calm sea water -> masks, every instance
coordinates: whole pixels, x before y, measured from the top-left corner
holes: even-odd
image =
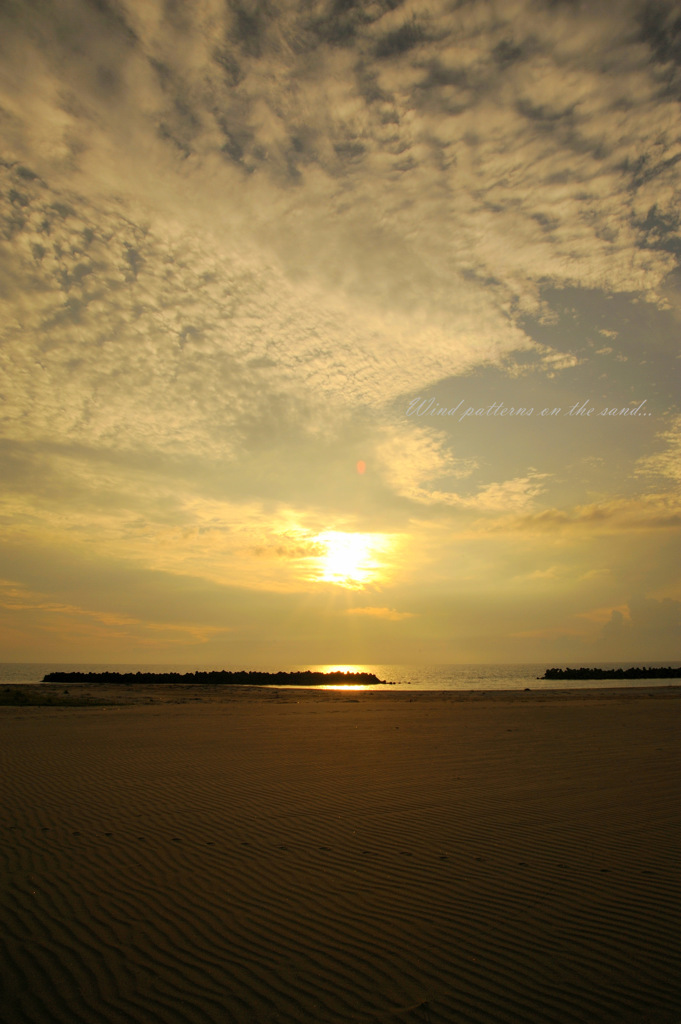
[[[528,664],[406,665],[333,664],[325,665],[284,665],[276,667],[282,671],[354,671],[371,672],[381,679],[395,682],[398,689],[438,690],[483,690],[552,689],[670,685],[674,680],[659,679],[598,681],[552,681],[538,679],[551,664],[545,662]],[[40,682],[45,674],[52,671],[188,672],[200,670],[247,670],[255,667],[239,665],[155,664],[37,663],[0,663],[0,685],[17,684],[34,684]],[[616,668],[644,664],[627,662],[623,663],[589,663],[589,667]],[[664,665],[681,666],[681,662],[645,662],[649,666],[660,667]],[[577,663],[555,663],[555,667],[578,667]],[[276,671],[270,667],[254,666],[264,671]]]

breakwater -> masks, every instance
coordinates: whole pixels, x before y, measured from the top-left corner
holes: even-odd
[[[309,671],[293,672],[224,671],[200,671],[184,673],[170,672],[138,672],[131,673],[62,671],[48,672],[43,678],[42,682],[71,683],[98,683],[130,685],[168,683],[185,684],[299,686],[314,686],[335,684],[392,685],[371,673],[333,672],[326,673]]]
[[[638,667],[609,669],[580,667],[580,668],[548,668],[541,678],[547,680],[638,679],[681,678],[681,668],[666,667],[660,668]]]

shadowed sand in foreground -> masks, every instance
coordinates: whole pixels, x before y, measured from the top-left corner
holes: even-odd
[[[681,1018],[681,888],[678,869],[681,846],[681,688],[476,694],[216,689],[145,687],[105,707],[0,707],[2,883],[6,895],[0,911],[0,1018],[14,1024],[191,1024],[417,1024],[572,1024],[677,1024]]]

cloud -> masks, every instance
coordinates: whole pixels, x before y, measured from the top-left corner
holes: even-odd
[[[443,433],[422,428],[407,429],[395,427],[386,431],[386,436],[377,443],[375,457],[378,472],[394,493],[415,502],[427,504],[440,501],[457,504],[460,500],[455,493],[437,490],[424,486],[439,481],[465,478],[473,472],[476,464],[473,460],[457,460],[447,448],[447,438]]]
[[[676,530],[681,524],[681,510],[677,496],[670,494],[650,494],[631,497],[620,497],[584,505],[578,505],[559,508],[551,507],[521,515],[510,514],[487,522],[485,527],[492,532],[498,531],[547,532],[591,531],[595,530],[610,531]],[[520,490],[522,504],[522,486]]]
[[[415,613],[405,612],[401,612],[391,608],[367,606],[368,607],[359,607],[346,609],[345,614],[356,616],[368,616],[372,618],[378,618],[393,621],[399,621],[415,617]]]
[[[584,618],[591,622],[604,626],[613,620],[617,622],[630,619],[628,604],[623,604],[616,608],[608,606],[591,609],[586,612],[579,613],[579,618]]]
[[[2,303],[6,342],[1,360],[11,386],[3,413],[5,437],[58,441],[131,451],[153,451],[227,460],[247,444],[262,442],[282,432],[282,424],[314,436],[360,403],[381,403],[407,388],[413,379],[415,358],[432,379],[460,370],[477,357],[465,344],[452,345],[441,328],[414,326],[414,337],[394,313],[349,307],[342,295],[323,294],[311,284],[295,289],[276,265],[246,253],[220,251],[185,232],[174,240],[127,223],[118,213],[77,197],[67,206],[51,188],[36,179],[22,184],[24,205],[17,216],[9,199],[4,206],[6,232],[12,239],[3,252],[9,280]],[[16,181],[20,168],[3,168],[7,182]]]
[[[528,476],[490,484],[481,489],[478,493],[465,502],[467,507],[484,512],[495,512],[501,510],[513,510],[518,513],[523,511],[530,510],[535,504],[535,500],[544,490],[543,480],[546,475],[534,473]]]
[[[21,10],[5,13],[8,76],[1,102],[10,131],[4,174],[6,368],[12,383],[9,436],[55,436],[102,445],[229,458],[253,435],[262,437],[284,415],[314,431],[348,404],[383,404],[420,381],[427,384],[531,345],[518,320],[548,281],[654,294],[675,260],[668,243],[677,236],[675,145],[669,127],[672,104],[658,89],[662,14],[637,21],[639,7],[627,3],[613,20],[603,8],[544,10],[518,3],[506,15],[475,4],[459,8],[377,5],[369,11],[293,4],[268,13],[208,4],[188,18],[156,5],[46,5],[40,26],[31,28]],[[574,356],[546,352],[549,373],[574,365]]]
[[[21,487],[5,493],[0,499],[0,518],[7,543],[49,545],[86,557],[94,548],[100,556],[151,572],[211,582],[219,586],[285,594],[315,592],[329,579],[327,539],[331,530],[366,543],[365,566],[370,571],[366,580],[401,579],[411,570],[404,549],[405,537],[397,531],[365,532],[357,514],[331,516],[326,508],[290,506],[283,502],[242,501],[200,496],[188,489],[176,494],[177,479],[146,479],[143,470],[127,475],[108,466],[108,480],[101,472],[90,476],[77,461],[76,472],[62,490],[52,491],[53,481],[40,493],[28,496]],[[344,575],[341,554],[332,577]]]
[[[525,574],[523,578],[529,581],[547,582],[551,583],[564,577],[566,573],[566,567],[562,566],[553,565],[543,569],[537,569],[527,574]]]
[[[654,474],[668,478],[676,482],[681,481],[681,416],[676,416],[672,420],[668,430],[663,431],[660,435],[660,439],[666,443],[666,447],[662,450],[650,455],[639,461],[636,472],[640,475]]]
[[[191,410],[190,383],[209,395],[206,411],[223,437],[237,427],[208,388],[209,377],[231,403],[238,394],[328,394],[361,402],[384,402],[417,379],[430,382],[530,344],[517,322],[520,310],[537,307],[540,283],[657,293],[676,258],[669,245],[678,237],[675,100],[660,91],[661,17],[639,20],[639,5],[623,4],[615,17],[603,7],[544,9],[520,2],[502,13],[486,6],[375,5],[370,11],[292,4],[267,13],[207,4],[187,17],[155,5],[74,5],[46,5],[39,28],[19,11],[5,23],[9,69],[3,100],[14,178],[22,166],[39,177],[12,184],[16,199],[7,214],[26,254],[41,265],[21,270],[21,285],[46,308],[21,333],[50,328],[59,342],[67,333],[72,399],[93,386],[83,343],[96,317],[100,334],[118,337],[117,364],[130,367],[138,406],[116,409],[115,423],[140,421],[140,436],[167,444],[158,420],[165,416],[177,445],[207,443],[200,409]],[[31,192],[74,211],[45,238]],[[63,391],[64,380],[49,360],[45,369],[52,391]],[[103,227],[89,254],[83,251],[82,233]],[[161,406],[159,384],[168,384],[173,405]],[[167,377],[151,385],[161,357]]]
[[[469,458],[456,458],[449,449],[450,439],[442,432],[419,427],[407,429],[395,429],[389,438],[379,443],[376,452],[379,471],[387,484],[396,494],[418,504],[451,506],[460,510],[487,513],[503,510],[514,510],[518,512],[531,509],[544,488],[544,474],[536,473],[499,482],[492,482],[463,493],[451,489],[451,483],[470,477],[478,467],[477,460]],[[450,484],[450,489],[444,490],[444,483]]]
[[[201,645],[230,633],[230,626],[215,627],[204,623],[160,622],[150,619],[142,619],[101,609],[85,608],[80,606],[51,600],[47,595],[29,591],[21,585],[6,581],[0,581],[0,612],[8,625],[16,630],[16,624],[29,619],[43,634],[58,633],[73,637],[82,634],[91,640],[97,637],[134,643],[143,647],[160,643],[164,645]]]
[[[598,640],[599,647],[607,654],[615,652],[617,657],[636,657],[651,660],[678,658],[678,637],[681,631],[681,601],[670,598],[657,599],[641,596],[630,599],[626,610],[613,609],[610,618],[602,627]]]
[[[582,635],[578,629],[574,629],[563,627],[529,630],[508,633],[508,636],[513,639],[530,640],[548,640],[552,641],[564,638],[581,639]]]

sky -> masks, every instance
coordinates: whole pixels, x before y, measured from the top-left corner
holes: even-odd
[[[0,20],[0,661],[172,662],[255,668],[304,664],[635,661],[681,659],[681,436],[679,331],[681,324],[681,3],[611,0],[374,0],[3,0]]]

